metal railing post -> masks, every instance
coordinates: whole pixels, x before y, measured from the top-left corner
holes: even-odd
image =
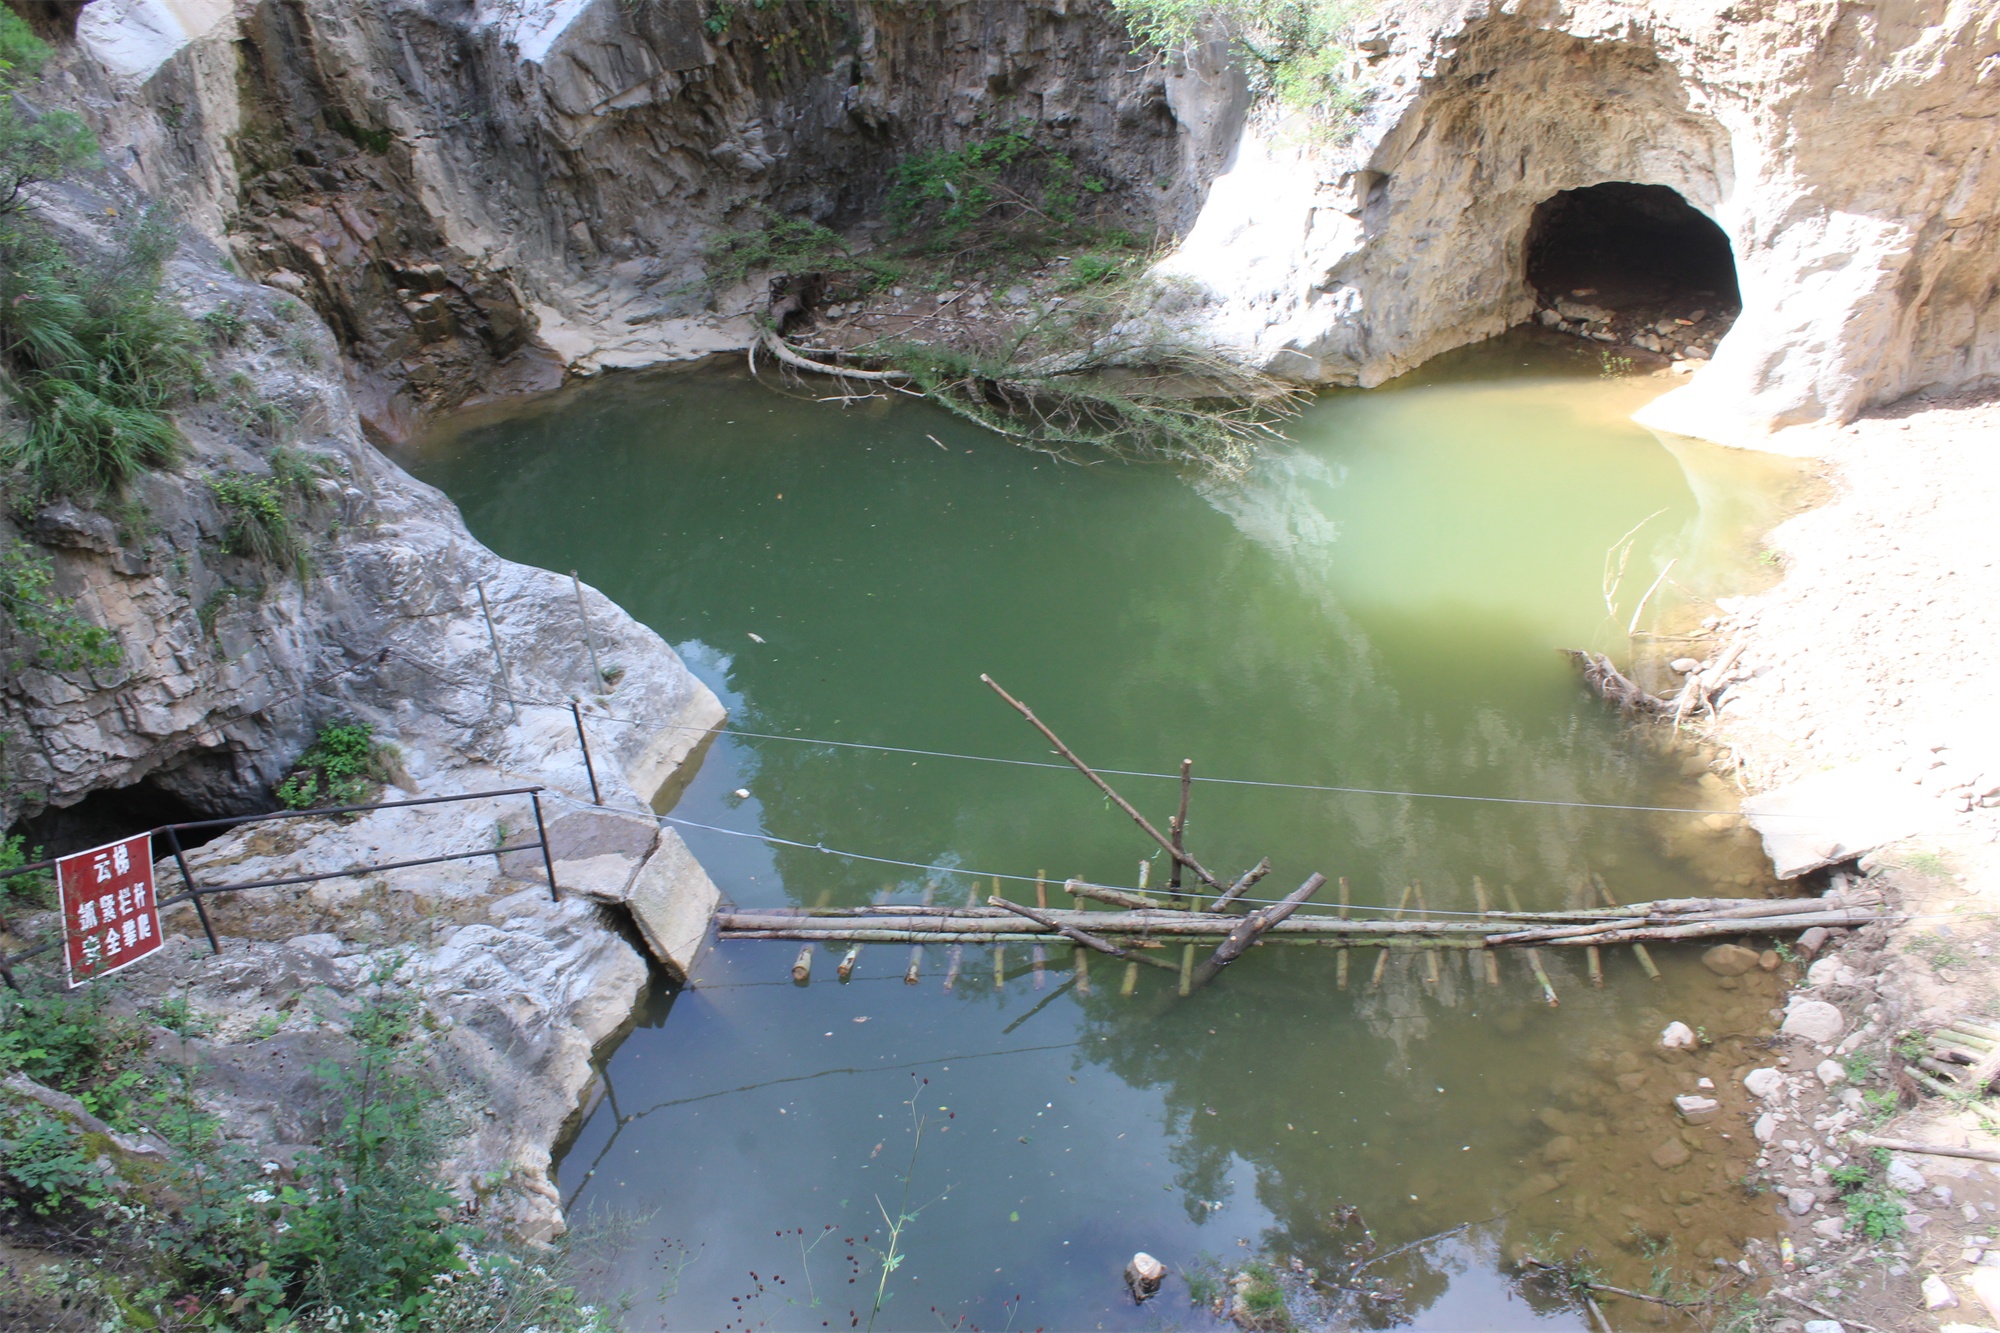
[[[495,659],[500,685],[506,695],[510,710],[510,720],[518,721],[518,709],[494,622],[490,612],[482,581],[475,584],[479,602],[488,632],[491,650]]]
[[[176,826],[168,825],[164,829],[168,837],[172,853],[184,881],[185,888],[195,908],[213,952],[219,954],[219,944],[202,900],[200,891],[195,882],[186,861]],[[157,883],[154,890],[157,897]]]
[[[599,806],[603,805],[587,741],[579,705],[573,700],[570,705],[580,746],[587,771],[594,804]]]
[[[559,895],[548,838],[538,791],[530,791],[530,795],[537,827],[538,835],[550,889],[552,902],[560,902]]]
[[[604,674],[600,663],[581,588],[578,571],[572,569],[571,576],[574,594],[593,673],[592,691],[601,693],[605,684]]]

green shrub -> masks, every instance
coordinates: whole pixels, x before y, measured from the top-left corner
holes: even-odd
[[[17,1071],[42,1084],[77,1097],[89,1111],[120,1129],[131,1123],[144,1080],[134,1061],[146,1044],[145,1028],[137,1021],[114,1014],[106,1007],[112,990],[102,982],[70,992],[43,977],[20,973],[21,991],[0,989],[0,1077]]]
[[[0,837],[0,905],[36,908],[51,906],[54,901],[54,874],[48,869],[19,873],[8,873],[18,868],[44,859],[44,849],[38,846],[31,849],[26,847],[24,835],[15,834]]]
[[[902,231],[924,230],[928,250],[941,251],[963,248],[968,239],[995,240],[994,235],[1022,223],[1038,246],[1056,245],[1081,235],[1079,209],[1084,195],[1104,195],[1111,183],[1100,177],[1080,175],[1071,156],[1040,141],[1029,121],[1013,128],[970,140],[956,148],[941,148],[911,154],[892,166],[887,204],[888,218]]]
[[[23,190],[33,183],[51,180],[95,158],[98,149],[82,119],[66,111],[51,111],[28,117],[15,102],[13,93],[38,74],[51,52],[16,13],[0,7],[0,216],[19,209]]]
[[[1312,115],[1328,125],[1343,126],[1360,106],[1359,97],[1343,76],[1352,54],[1344,40],[1356,21],[1374,7],[1373,0],[1111,0],[1137,44],[1171,56],[1184,52],[1212,29],[1228,33],[1250,69],[1260,92],[1269,93],[1286,106]]]
[[[275,790],[279,801],[290,809],[308,809],[319,805],[342,806],[365,803],[386,776],[381,747],[375,740],[369,723],[341,722],[323,726],[312,745],[302,754],[289,775]]]
[[[1849,1219],[1872,1241],[1894,1240],[1905,1230],[1905,1216],[1901,1195],[1886,1189],[1866,1189],[1847,1194],[1846,1202]]]
[[[116,492],[139,471],[173,462],[181,439],[168,411],[205,385],[194,326],[162,290],[162,264],[175,245],[172,228],[158,212],[149,212],[119,235],[111,253],[71,256],[42,229],[23,219],[0,220],[0,368],[10,378],[10,393],[26,419],[25,430],[0,453],[7,463],[26,472],[46,492],[86,496]]]
[[[223,546],[231,553],[290,568],[303,583],[310,577],[312,566],[310,550],[293,515],[298,503],[292,490],[273,478],[260,478],[238,472],[226,472],[209,477],[209,486],[228,517]]]
[[[17,671],[32,668],[61,672],[92,668],[108,669],[123,663],[123,649],[115,635],[77,615],[70,601],[53,593],[53,561],[25,542],[16,541],[0,550],[0,606],[26,651],[11,660],[11,668]]]

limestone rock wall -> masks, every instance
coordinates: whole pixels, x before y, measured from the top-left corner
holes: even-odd
[[[1533,312],[1522,252],[1533,208],[1554,193],[1613,180],[1670,186],[1719,223],[1733,243],[1745,309],[1708,367],[1646,411],[1650,424],[1716,439],[1757,439],[1775,427],[1849,418],[1861,408],[1919,391],[1969,386],[2000,375],[2000,138],[2000,15],[1989,5],[1952,0],[1711,4],[1478,2],[1387,5],[1363,36],[1355,76],[1370,98],[1358,133],[1340,146],[1314,141],[1300,126],[1266,119],[1248,128],[1170,268],[1190,276],[1208,295],[1204,317],[1217,338],[1304,382],[1378,384],[1453,346],[1492,335]]]
[[[1220,154],[1213,133],[1183,134],[1163,70],[1132,58],[1125,32],[1102,3],[1055,0],[728,5],[620,0],[488,0],[452,6],[421,0],[257,0],[212,14],[202,5],[163,42],[144,10],[161,0],[95,0],[81,18],[73,88],[94,107],[115,163],[152,192],[175,199],[254,276],[297,294],[325,318],[355,362],[357,403],[377,439],[406,435],[424,415],[475,397],[554,386],[566,370],[638,364],[744,346],[757,292],[712,293],[704,286],[700,249],[719,229],[755,226],[763,209],[846,228],[879,214],[891,164],[908,153],[1027,123],[1066,148],[1083,172],[1104,177],[1137,229],[1179,230],[1193,217],[1206,164]]]
[[[356,717],[440,769],[474,758],[509,777],[589,793],[568,709],[521,703],[582,698],[589,708],[638,721],[597,727],[593,750],[608,799],[643,805],[723,714],[719,703],[660,638],[588,588],[581,613],[569,577],[505,562],[473,540],[445,496],[410,477],[363,440],[333,340],[311,312],[281,292],[237,278],[214,249],[191,238],[170,267],[170,282],[191,313],[231,309],[244,324],[234,346],[214,349],[211,396],[179,414],[188,448],[179,467],[142,476],[122,505],[95,512],[64,501],[0,520],[0,545],[23,539],[54,562],[58,591],[119,638],[122,664],[104,671],[16,669],[25,645],[1,644],[10,668],[0,679],[0,733],[6,734],[0,827],[49,805],[68,806],[97,791],[148,781],[209,811],[269,809],[270,789],[326,720]],[[217,477],[269,478],[274,448],[310,459],[319,476],[314,502],[300,515],[309,573],[232,552],[231,517],[212,485]],[[137,194],[114,180],[41,192],[38,213],[78,244],[107,243],[109,230],[140,206]],[[603,659],[621,671],[614,688],[594,681],[581,636],[585,613]],[[496,664],[476,592],[483,581],[507,673]]]

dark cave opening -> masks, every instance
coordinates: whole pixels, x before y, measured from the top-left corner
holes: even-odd
[[[1610,182],[1558,193],[1538,205],[1530,221],[1525,248],[1526,278],[1549,306],[1559,298],[1576,297],[1616,310],[1643,308],[1678,313],[1681,305],[1733,312],[1741,305],[1730,240],[1720,227],[1669,187]]]
[[[125,787],[98,791],[67,807],[49,807],[34,816],[20,820],[8,832],[22,836],[25,850],[31,854],[38,848],[45,857],[66,856],[167,824],[218,818],[217,812],[203,809],[163,786],[144,780]],[[183,831],[179,838],[184,849],[200,846],[228,831],[225,827]],[[165,860],[170,854],[167,838],[154,838],[155,861]]]

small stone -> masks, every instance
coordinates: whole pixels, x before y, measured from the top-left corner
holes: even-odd
[[[1674,1102],[1678,1111],[1684,1118],[1691,1120],[1704,1120],[1712,1116],[1719,1108],[1719,1102],[1712,1098],[1689,1094],[1675,1096]]]
[[[1710,359],[1710,353],[1697,344],[1689,343],[1682,348],[1683,355],[1689,360],[1698,361],[1705,361]]]
[[[1760,1143],[1769,1144],[1777,1132],[1778,1120],[1775,1114],[1768,1112],[1758,1118],[1753,1127],[1753,1135]]]
[[[1781,1027],[1783,1035],[1800,1038],[1816,1045],[1828,1045],[1839,1039],[1845,1031],[1845,1018],[1837,1007],[1823,1000],[1795,1000],[1788,1006],[1786,1017]]]
[[[1702,961],[1710,971],[1720,976],[1729,977],[1740,976],[1758,967],[1758,952],[1736,944],[1723,944],[1710,949],[1703,954]]]
[[[1829,1088],[1833,1087],[1846,1080],[1846,1071],[1840,1063],[1830,1059],[1821,1062],[1815,1069],[1815,1075],[1823,1085]]]
[[[1560,1135],[1548,1141],[1543,1150],[1542,1155],[1545,1163],[1556,1164],[1571,1160],[1576,1156],[1577,1146],[1575,1139],[1567,1135]]]
[[[1922,1172],[1904,1157],[1893,1157],[1887,1169],[1886,1180],[1889,1185],[1906,1193],[1918,1193],[1928,1188],[1928,1183]]]
[[[1774,972],[1781,966],[1783,960],[1776,951],[1766,949],[1759,954],[1759,966],[1763,971]]]
[[[1959,1301],[1946,1283],[1939,1275],[1931,1274],[1925,1276],[1921,1284],[1921,1292],[1924,1299],[1926,1309],[1932,1311],[1955,1308],[1959,1305]]]
[[[1691,674],[1700,669],[1702,663],[1696,659],[1684,657],[1672,660],[1669,665],[1670,669],[1681,675]]]
[[[1784,1079],[1783,1075],[1777,1068],[1761,1067],[1752,1070],[1744,1076],[1743,1081],[1746,1090],[1752,1095],[1761,1099],[1770,1097],[1781,1090]]]
[[[1815,1234],[1827,1240],[1832,1241],[1840,1239],[1845,1232],[1846,1221],[1841,1218],[1826,1218],[1814,1223],[1811,1228]]]
[[[1670,1023],[1661,1033],[1658,1044],[1666,1050],[1692,1048],[1696,1043],[1695,1033],[1687,1024],[1678,1021]]]
[[[1803,1333],[1845,1333],[1844,1325],[1835,1320],[1810,1320],[1803,1325]]]
[[[1125,1279],[1136,1303],[1143,1302],[1158,1292],[1166,1274],[1165,1264],[1145,1252],[1138,1252],[1130,1260],[1125,1271]]]
[[[1678,1138],[1673,1138],[1662,1143],[1652,1151],[1651,1157],[1657,1166],[1664,1170],[1671,1169],[1684,1165],[1691,1159],[1692,1154],[1687,1145]]]
[[[1969,1266],[1978,1264],[1984,1253],[1984,1249],[1977,1247],[1967,1247],[1961,1251],[1961,1261]]]
[[[1697,1089],[1714,1091],[1716,1085],[1713,1079],[1706,1077],[1702,1077],[1697,1080]]]
[[[1806,976],[1806,985],[1815,987],[1834,983],[1843,967],[1841,961],[1835,957],[1828,957],[1815,962],[1808,968]]]

